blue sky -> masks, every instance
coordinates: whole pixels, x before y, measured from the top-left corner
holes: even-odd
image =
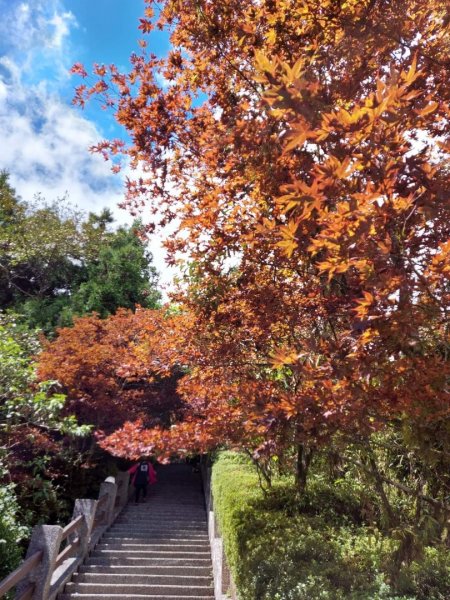
[[[85,210],[97,211],[106,205],[112,208],[120,221],[129,220],[124,212],[115,207],[122,198],[124,172],[120,177],[111,173],[109,164],[99,157],[88,152],[88,147],[106,137],[123,137],[124,133],[117,127],[113,118],[93,103],[84,112],[71,105],[74,87],[80,80],[67,73],[74,62],[82,62],[88,70],[93,63],[114,63],[120,68],[127,69],[131,52],[137,50],[139,16],[143,16],[144,0],[0,0],[0,169],[9,170],[12,184],[24,199],[31,199],[37,193],[51,201],[67,194],[70,202]],[[164,56],[169,46],[167,36],[158,30],[147,39],[153,52]],[[159,240],[155,238],[151,246],[157,267],[164,271],[164,262]],[[162,279],[168,280],[168,272]]]

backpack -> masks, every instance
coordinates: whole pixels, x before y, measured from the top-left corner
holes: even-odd
[[[146,462],[142,463],[140,463],[137,469],[134,484],[137,485],[147,484],[148,482],[149,468],[150,470],[149,464]]]

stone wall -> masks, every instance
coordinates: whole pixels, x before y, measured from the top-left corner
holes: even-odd
[[[211,488],[211,466],[203,463],[201,467],[208,523],[209,540],[210,540],[212,558],[215,594],[215,600],[239,600],[237,594],[233,579],[227,563],[222,539],[214,511],[214,500]]]

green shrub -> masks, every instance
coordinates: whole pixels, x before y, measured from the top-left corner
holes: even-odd
[[[28,529],[19,525],[17,521],[18,506],[12,485],[3,485],[0,489],[0,581],[17,567],[22,557],[22,553],[19,544],[29,533]]]
[[[423,559],[419,561],[414,561],[409,565],[402,568],[399,574],[397,585],[396,587],[406,593],[415,592],[417,600],[448,600],[450,597],[450,549],[443,547],[426,547]]]
[[[308,492],[299,499],[292,482],[286,479],[275,481],[273,490],[265,495],[258,485],[258,477],[252,465],[242,456],[225,452],[220,454],[213,467],[212,485],[216,514],[227,557],[241,600],[426,600],[443,600],[450,597],[450,565],[448,555],[444,550],[427,549],[424,560],[403,568],[394,581],[390,581],[392,558],[398,548],[399,542],[381,533],[371,520],[366,520],[364,507],[376,501],[354,480],[340,480],[333,486],[319,476],[312,477]]]

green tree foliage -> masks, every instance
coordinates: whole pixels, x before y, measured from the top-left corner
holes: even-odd
[[[31,524],[48,521],[60,512],[63,507],[58,497],[55,481],[61,473],[61,467],[65,472],[71,463],[77,460],[77,439],[86,436],[92,429],[88,426],[79,426],[75,418],[65,412],[65,395],[56,392],[56,381],[37,382],[34,356],[40,348],[38,333],[32,330],[17,317],[11,314],[5,315],[0,313],[0,461],[3,468],[0,477],[1,486],[10,485],[0,497],[0,503],[14,492],[22,509],[21,522]],[[0,509],[0,524],[3,517]]]
[[[136,222],[131,228],[122,227],[117,230],[112,230],[113,216],[107,208],[99,214],[90,213],[88,217],[71,207],[64,199],[49,204],[38,197],[32,202],[26,202],[18,198],[8,181],[8,173],[2,172],[0,179],[0,308],[11,308],[25,316],[32,327],[40,327],[47,333],[51,333],[55,327],[71,325],[73,318],[94,311],[103,316],[114,313],[119,307],[134,308],[136,304],[151,308],[156,306],[159,299],[156,270],[151,264],[152,258],[139,234],[140,225]]]
[[[33,357],[40,350],[40,345],[37,332],[29,329],[17,316],[9,314],[5,316],[0,313],[0,428],[6,442],[4,449],[9,450],[7,442],[10,435],[14,440],[18,429],[34,427],[79,435],[87,433],[90,429],[74,427],[74,420],[70,417],[61,417],[65,401],[65,395],[52,392],[57,382],[51,381],[38,382]]]
[[[81,315],[91,312],[96,312],[103,317],[114,313],[118,307],[133,309],[136,304],[149,308],[156,308],[160,297],[156,288],[157,276],[155,268],[151,266],[151,256],[138,236],[137,226],[130,229],[120,228],[109,238],[108,242],[100,245],[98,255],[86,262],[87,278],[75,293],[73,299],[73,306],[77,314]]]
[[[45,298],[63,291],[67,281],[74,278],[81,269],[80,262],[82,258],[82,239],[80,229],[82,215],[68,206],[64,200],[46,204],[39,196],[32,202],[25,202],[17,198],[9,185],[7,174],[3,173],[0,182],[0,196],[2,203],[0,219],[3,215],[0,237],[1,250],[0,261],[2,272],[7,281],[7,289],[9,293],[9,303],[21,298]],[[8,297],[4,290],[5,297],[8,303]]]
[[[4,306],[11,302],[13,293],[10,285],[9,268],[9,262],[10,260],[8,238],[12,228],[23,215],[23,211],[15,195],[13,188],[9,185],[7,172],[2,171],[0,174],[0,305]]]
[[[16,496],[14,492],[14,485],[10,483],[0,487],[0,580],[7,576],[13,570],[17,567],[21,557],[20,547],[18,545],[23,538],[28,534],[28,528],[20,525],[18,521],[18,515],[19,509]],[[7,474],[7,472],[0,460],[0,476],[3,480]]]

